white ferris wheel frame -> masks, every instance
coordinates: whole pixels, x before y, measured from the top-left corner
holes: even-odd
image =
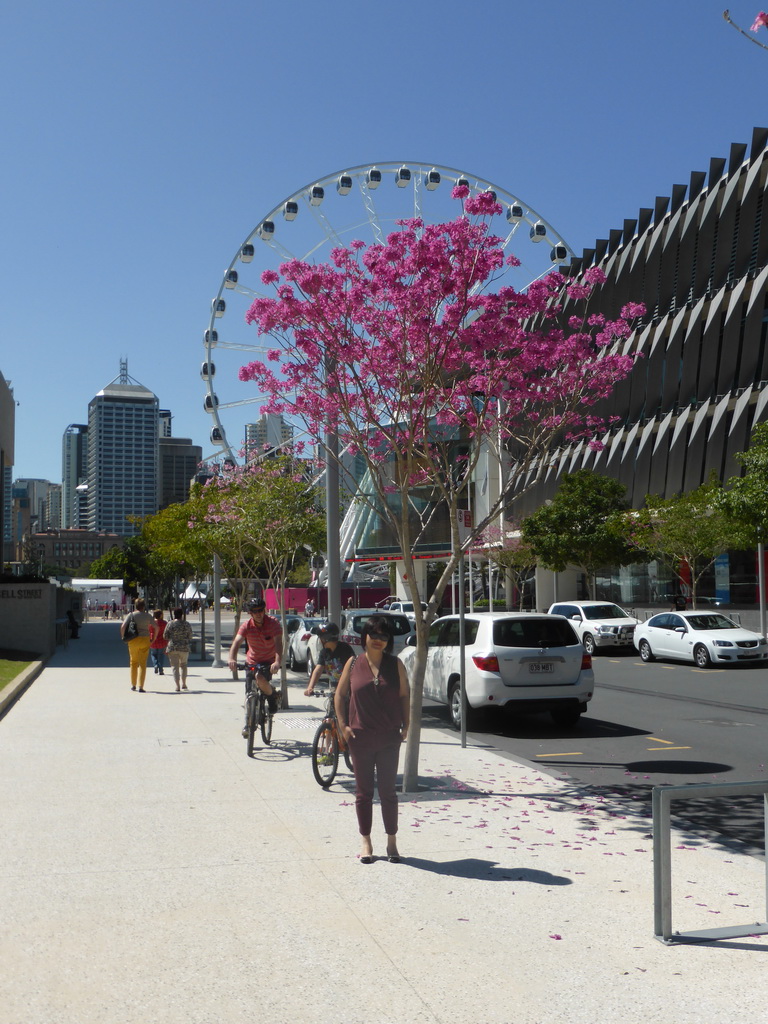
[[[208,327],[204,334],[205,360],[201,372],[205,387],[204,408],[212,419],[211,440],[216,452],[204,456],[204,461],[238,460],[240,444],[232,445],[221,417],[222,410],[264,403],[266,395],[253,395],[246,399],[220,403],[215,390],[215,354],[217,350],[235,350],[254,353],[264,352],[266,345],[219,341],[217,325],[226,310],[220,308],[226,294],[233,291],[251,300],[268,293],[240,283],[238,264],[251,262],[257,246],[266,245],[275,253],[275,269],[284,261],[294,259],[309,261],[324,245],[346,245],[321,207],[328,188],[343,196],[358,189],[365,214],[354,226],[344,226],[344,234],[363,227],[371,231],[374,241],[383,243],[391,228],[385,228],[377,210],[375,192],[391,185],[385,178],[392,177],[399,189],[409,188],[412,198],[412,209],[402,210],[401,218],[422,217],[424,192],[466,183],[472,194],[491,190],[505,209],[508,230],[503,237],[503,248],[507,247],[523,225],[528,225],[530,240],[545,243],[550,247],[550,262],[543,271],[532,276],[526,286],[576,255],[552,225],[529,204],[513,193],[485,178],[442,165],[417,161],[386,161],[359,165],[316,178],[290,194],[266,213],[241,243],[225,271],[218,291],[212,302]],[[299,253],[291,251],[289,231],[276,231],[276,223],[291,225],[304,206],[318,225],[318,242]],[[516,250],[515,255],[522,259],[521,253]]]

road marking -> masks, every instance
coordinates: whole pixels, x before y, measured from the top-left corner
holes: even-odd
[[[646,748],[647,750],[652,751],[686,750],[693,749],[689,746],[671,746],[667,747],[656,747]]]
[[[583,756],[583,752],[554,752],[556,753],[537,754],[534,756],[539,757],[546,757],[569,756]]]
[[[659,738],[652,736],[648,736],[647,739],[655,742],[667,744],[670,744],[674,741],[669,741]]]

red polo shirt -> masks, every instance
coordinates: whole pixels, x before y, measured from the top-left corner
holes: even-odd
[[[282,639],[282,629],[278,620],[265,614],[261,626],[256,625],[251,616],[239,627],[237,635],[246,637],[248,649],[246,656],[246,664],[251,665],[262,663],[273,663],[277,650],[277,642]]]

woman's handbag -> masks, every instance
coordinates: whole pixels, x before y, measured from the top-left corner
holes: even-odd
[[[137,637],[138,635],[138,628],[133,616],[133,613],[131,613],[122,635],[123,641],[127,642]]]

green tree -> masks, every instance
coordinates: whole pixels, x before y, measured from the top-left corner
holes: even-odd
[[[519,610],[523,610],[526,584],[530,579],[537,564],[537,557],[532,545],[521,536],[509,540],[508,546],[489,549],[489,558],[504,571],[507,579],[512,581],[517,591]]]
[[[160,605],[164,604],[170,594],[176,572],[176,564],[159,553],[152,551],[141,536],[137,535],[128,538],[122,548],[114,547],[90,565],[89,578],[103,578],[122,579],[125,592],[135,597],[141,588],[147,591],[149,601]]]
[[[635,515],[634,531],[637,541],[651,553],[669,566],[683,586],[686,582],[686,573],[690,573],[692,607],[696,607],[697,589],[703,575],[711,567],[718,556],[728,549],[738,545],[740,533],[722,501],[722,486],[713,473],[708,482],[689,492],[666,499],[653,495],[647,495],[645,508]]]
[[[644,554],[630,536],[627,517],[628,506],[625,487],[619,482],[585,469],[564,476],[558,491],[553,499],[524,520],[521,525],[522,537],[541,565],[559,573],[574,564],[583,571],[587,579],[590,594],[594,597],[594,577],[599,568],[611,565],[622,566],[643,560]]]
[[[211,547],[203,531],[189,529],[191,511],[189,502],[173,504],[145,520],[142,525],[141,538],[149,550],[163,558],[174,567],[174,577],[182,584],[192,583],[198,584],[211,573],[213,557]]]
[[[740,534],[739,542],[745,546],[755,546],[760,540],[764,541],[768,532],[768,423],[758,424],[753,432],[748,450],[733,456],[743,467],[743,474],[729,479],[719,497],[720,504],[726,513],[730,515],[739,528]],[[730,543],[731,548],[737,547],[736,543]]]
[[[326,525],[325,514],[316,504],[314,489],[298,469],[291,455],[281,455],[242,467],[237,467],[210,478],[197,495],[191,522],[218,554],[224,566],[235,571],[242,583],[263,574],[265,586],[275,588],[279,594],[280,610],[285,638],[286,626],[284,590],[289,573],[295,562],[306,559],[306,549],[317,550],[324,546]],[[242,586],[238,599],[241,608],[244,595]],[[284,705],[287,699],[287,692],[284,685]]]

